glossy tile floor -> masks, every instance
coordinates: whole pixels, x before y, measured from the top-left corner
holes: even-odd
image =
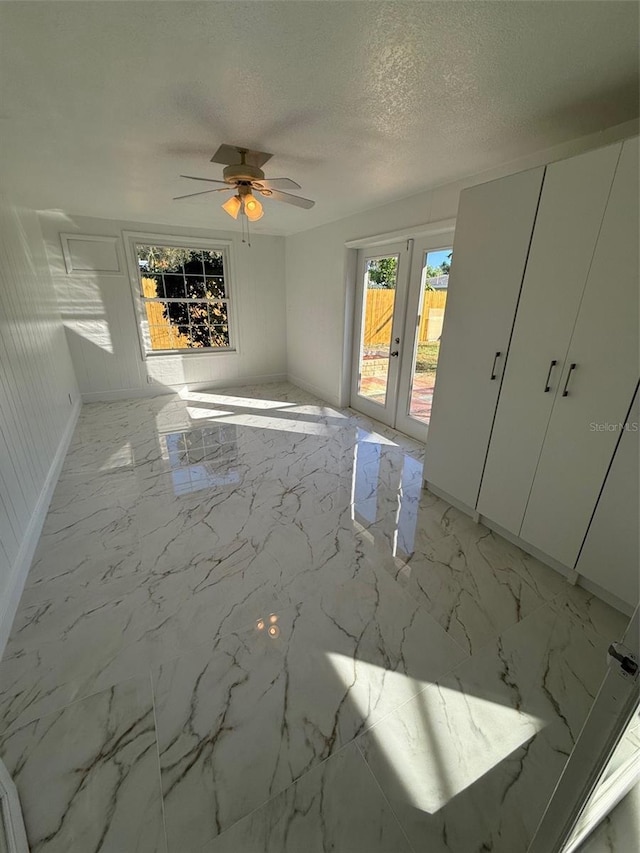
[[[640,784],[637,784],[594,831],[580,848],[580,853],[633,853],[638,850],[638,840],[640,836]]]
[[[85,406],[55,493],[0,671],[0,754],[19,786],[32,853],[157,853],[316,853],[423,853],[524,850],[602,678],[606,645],[623,633],[626,618],[422,489],[421,446],[350,411],[335,409],[286,384],[253,388]]]
[[[579,853],[633,853],[638,850],[640,835],[640,783],[637,783],[619,803],[592,831],[579,848]],[[634,719],[618,744],[599,782],[598,788],[608,785],[614,776],[630,765],[637,764],[640,760],[640,718],[637,713]],[[593,820],[593,815],[588,806],[581,816],[576,829],[576,834]]]

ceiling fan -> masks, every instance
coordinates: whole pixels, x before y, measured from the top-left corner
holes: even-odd
[[[235,220],[241,211],[249,221],[257,221],[264,215],[263,206],[253,193],[307,209],[314,207],[314,201],[282,191],[284,189],[301,189],[300,184],[286,177],[266,179],[261,167],[274,155],[249,149],[223,144],[218,149],[211,159],[211,162],[224,164],[223,181],[187,175],[179,175],[183,178],[222,185],[217,188],[175,197],[176,200],[217,192],[236,191],[221,207]]]

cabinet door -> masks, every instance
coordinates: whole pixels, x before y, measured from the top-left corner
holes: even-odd
[[[587,278],[622,145],[618,144],[547,166],[532,243],[520,298],[477,508],[480,513],[515,535],[519,533],[549,419],[563,371],[565,359]]]
[[[624,143],[561,380],[561,386],[552,412],[520,534],[523,539],[566,566],[574,566],[615,448],[617,437],[613,431],[599,429],[598,425],[622,422],[627,414],[638,378],[638,239],[639,227],[638,204],[638,139]]]
[[[635,402],[628,417],[623,425],[609,425],[620,439],[576,566],[578,572],[631,605],[637,605],[639,596],[640,536],[639,524],[640,520],[639,477],[640,464],[640,402],[636,391]]]
[[[475,507],[507,350],[535,218],[544,171],[541,167],[467,189],[461,195],[453,247],[453,256],[431,419],[427,439],[425,462],[425,479],[468,506]]]

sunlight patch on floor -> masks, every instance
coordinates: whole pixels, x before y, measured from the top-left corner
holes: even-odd
[[[198,392],[190,391],[186,388],[179,391],[179,396],[186,401],[206,403],[215,406],[235,406],[240,408],[267,409],[285,409],[296,404],[280,400],[272,400],[249,397],[241,397],[205,392]]]
[[[394,692],[398,706],[408,703],[369,731],[396,779],[398,788],[412,807],[434,815],[457,795],[477,782],[530,740],[545,727],[547,721],[537,716],[502,704],[498,701],[417,680],[400,673],[385,671],[385,690]],[[354,659],[331,651],[326,653],[330,663],[346,688],[354,682]],[[369,678],[374,682],[383,677],[377,666],[363,660],[356,660],[360,681],[362,671],[371,670]],[[351,691],[350,697],[364,717],[368,716],[363,694]]]

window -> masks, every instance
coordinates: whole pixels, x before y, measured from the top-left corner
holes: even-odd
[[[137,262],[137,282],[143,310],[142,317],[143,342],[146,353],[189,350],[226,351],[233,349],[226,249],[200,248],[169,244],[135,242],[135,255]]]

